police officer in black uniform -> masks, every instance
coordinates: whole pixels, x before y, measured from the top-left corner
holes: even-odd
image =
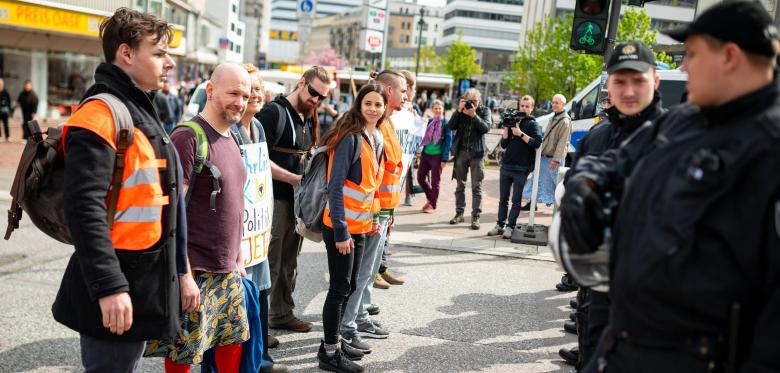
[[[779,372],[780,300],[780,90],[775,72],[775,59],[780,48],[771,18],[760,3],[741,0],[714,5],[684,29],[667,32],[673,38],[685,42],[687,53],[682,69],[688,72],[689,103],[673,108],[651,124],[643,125],[624,145],[597,158],[587,157],[578,161],[576,174],[567,181],[561,209],[563,237],[573,252],[588,253],[605,241],[605,195],[609,192],[622,196],[616,215],[611,243],[610,322],[585,372]]]
[[[577,161],[587,156],[599,156],[608,150],[617,148],[645,122],[657,119],[664,111],[662,106],[660,94],[657,90],[660,80],[656,71],[655,56],[651,49],[638,40],[617,44],[607,63],[607,87],[613,106],[606,110],[608,119],[599,123],[581,140],[574,158],[573,169],[577,168]],[[604,329],[608,323],[609,313],[609,302],[607,294],[584,287],[580,287],[577,297],[576,324],[578,339],[578,350],[563,349],[558,352],[567,362],[572,363],[580,370],[592,354]],[[571,177],[572,172],[566,176]]]

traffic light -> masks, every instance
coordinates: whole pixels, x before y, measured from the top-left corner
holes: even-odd
[[[606,46],[606,35],[608,27],[608,21],[610,4],[610,0],[576,0],[571,38],[570,45],[571,49],[584,51],[593,54],[602,54]]]

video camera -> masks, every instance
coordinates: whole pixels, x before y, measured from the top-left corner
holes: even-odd
[[[528,115],[525,112],[514,109],[506,109],[502,115],[502,126],[509,128],[518,127],[519,123]]]

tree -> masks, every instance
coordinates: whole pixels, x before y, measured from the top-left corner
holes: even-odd
[[[440,73],[444,71],[441,65],[441,60],[436,54],[436,48],[431,46],[421,46],[420,51],[420,59],[419,72],[436,73]],[[417,53],[415,53],[413,57],[415,62],[417,61]]]
[[[583,54],[572,51],[569,47],[573,16],[569,14],[563,17],[547,17],[536,24],[532,31],[528,33],[525,43],[515,53],[507,83],[511,89],[530,94],[540,102],[549,98],[555,93],[560,92],[570,97],[600,74],[603,66],[603,56]],[[627,7],[622,15],[618,27],[617,42],[640,40],[650,47],[656,43],[657,31],[650,29],[651,21],[644,9],[638,11],[631,7]],[[671,64],[671,57],[662,52],[655,54],[658,61]]]
[[[320,53],[310,52],[304,59],[304,63],[308,65],[327,66],[331,66],[340,69],[347,65],[347,61],[339,54],[332,49],[328,44]]]
[[[470,79],[472,76],[482,74],[483,70],[476,62],[476,51],[466,43],[462,41],[462,35],[459,33],[456,40],[447,48],[447,52],[441,59],[441,63],[442,69],[451,76],[456,83],[462,79]]]

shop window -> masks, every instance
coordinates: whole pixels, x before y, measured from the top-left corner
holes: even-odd
[[[103,59],[96,55],[88,55],[76,53],[54,52],[47,52],[48,66],[47,101],[49,108],[58,110],[63,115],[70,115],[72,106],[78,104],[82,98],[88,87],[94,84],[94,72],[96,68]]]

